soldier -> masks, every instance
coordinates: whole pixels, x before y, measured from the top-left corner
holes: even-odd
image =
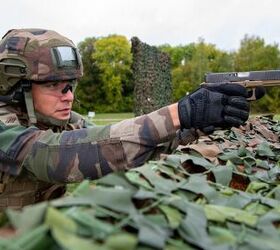
[[[9,31],[0,42],[0,206],[2,210],[7,207],[18,208],[40,201],[59,197],[65,192],[65,183],[79,182],[85,179],[97,179],[113,171],[124,170],[139,166],[149,159],[159,144],[173,140],[178,130],[183,129],[198,129],[209,134],[218,128],[228,128],[241,125],[247,120],[249,113],[249,105],[246,99],[247,95],[246,89],[239,85],[227,83],[203,86],[194,92],[175,103],[148,114],[107,126],[93,126],[89,124],[78,114],[71,111],[75,88],[83,70],[80,56],[72,41],[51,30],[37,29],[20,29]]]

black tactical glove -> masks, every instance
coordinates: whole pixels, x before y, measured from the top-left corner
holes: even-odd
[[[207,134],[212,133],[217,128],[229,128],[233,126],[237,127],[245,123],[249,116],[249,102],[247,101],[248,93],[245,87],[238,84],[230,83],[209,83],[202,86],[194,92],[181,99],[178,104],[178,110],[181,127],[186,129],[193,128],[198,129]]]

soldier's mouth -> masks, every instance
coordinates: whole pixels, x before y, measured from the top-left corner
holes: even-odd
[[[72,110],[70,108],[67,108],[63,109],[57,110],[57,112],[62,113],[68,113]]]

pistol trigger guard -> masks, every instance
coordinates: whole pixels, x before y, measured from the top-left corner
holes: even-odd
[[[250,101],[255,101],[257,99],[256,96],[256,88],[252,88],[248,93],[251,95],[247,97],[247,100]]]

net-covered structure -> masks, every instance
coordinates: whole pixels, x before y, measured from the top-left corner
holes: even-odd
[[[170,58],[166,53],[162,52],[155,47],[142,42],[136,37],[131,38],[132,47],[133,61],[132,65],[134,86],[134,111],[135,115],[140,115],[145,114],[160,108],[167,105],[171,103],[172,93],[171,71],[170,66]]]

